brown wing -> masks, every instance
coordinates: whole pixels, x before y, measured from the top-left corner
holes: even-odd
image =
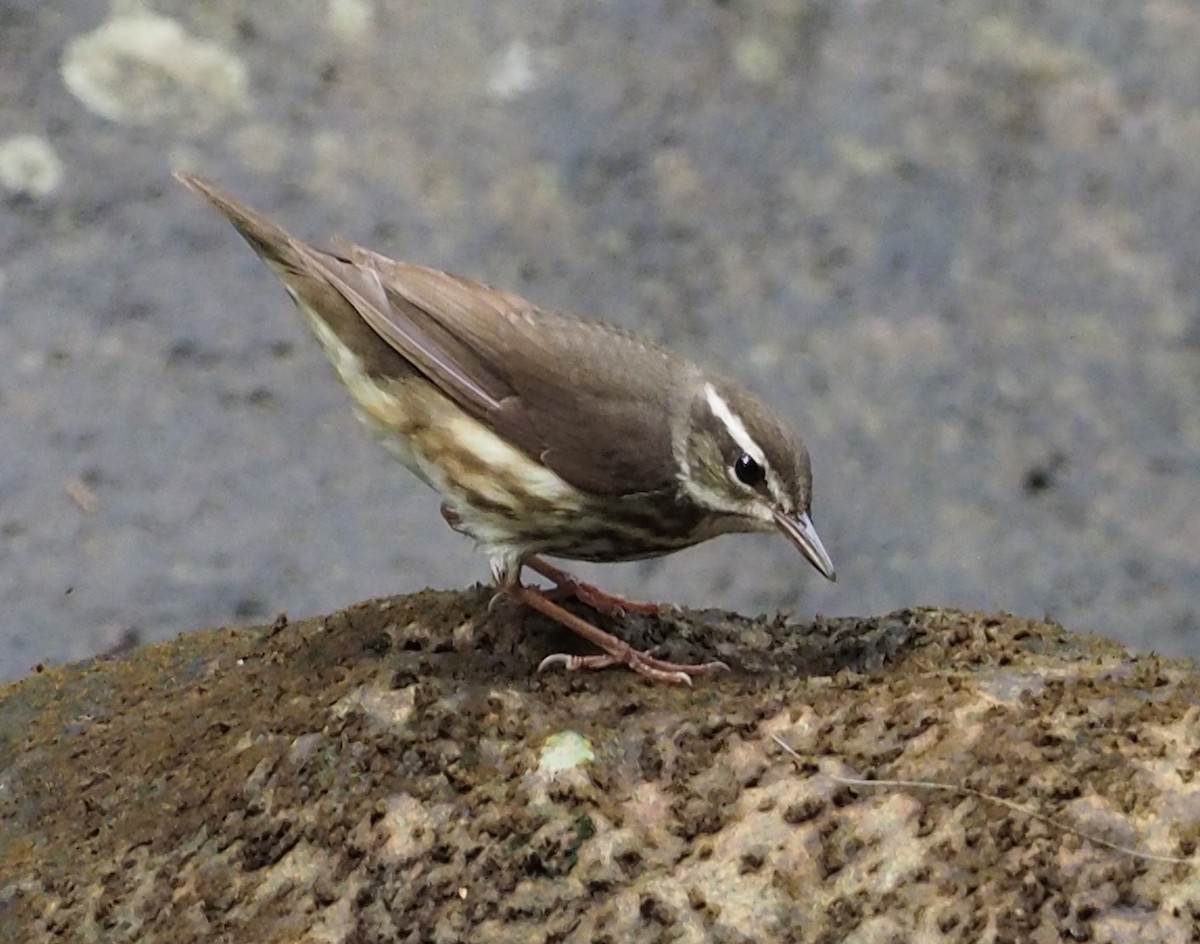
[[[448,361],[455,367],[450,373],[437,366],[425,374],[477,419],[581,489],[598,494],[626,494],[675,488],[677,465],[672,449],[670,422],[671,396],[677,381],[697,370],[693,365],[619,328],[542,310],[519,296],[430,268],[394,261],[361,247],[341,244],[338,248],[356,272],[355,281],[371,282],[372,297],[350,284],[337,284],[368,324],[407,358],[416,336],[437,346],[439,365]],[[487,390],[488,399],[474,393],[476,386]]]
[[[435,319],[396,297],[384,284],[377,270],[328,253],[309,249],[309,261],[354,308],[358,315],[372,330],[473,415],[486,416],[500,408],[504,399],[511,393],[502,377]]]
[[[671,393],[695,378],[697,367],[618,328],[540,310],[518,296],[433,269],[394,261],[361,247],[343,244],[336,255],[307,246],[221,189],[189,174],[176,174],[180,181],[209,200],[320,318],[361,357],[367,370],[390,377],[414,368],[478,420],[582,490],[607,496],[674,489],[677,469],[671,449]]]

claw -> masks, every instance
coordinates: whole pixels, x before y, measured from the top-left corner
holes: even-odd
[[[535,672],[540,673],[553,666],[560,665],[568,671],[574,671],[581,668],[580,661],[581,657],[565,653],[557,653],[546,656],[538,665]]]
[[[537,669],[539,673],[552,666],[560,665],[568,671],[589,670],[601,669],[618,664],[624,664],[639,674],[651,680],[691,686],[692,680],[688,670],[706,668],[702,666],[689,666],[671,670],[663,669],[651,665],[646,654],[631,649],[632,658],[627,661],[611,655],[580,656],[563,653],[558,653],[545,657],[539,664]],[[672,663],[660,663],[667,666]]]
[[[564,626],[596,646],[602,652],[592,655],[552,654],[542,659],[537,668],[539,673],[553,666],[561,666],[568,671],[599,669],[621,664],[651,681],[691,685],[692,677],[730,669],[724,662],[715,661],[694,665],[671,662],[657,658],[647,651],[640,651],[555,602],[560,596],[571,596],[602,613],[618,615],[627,609],[639,612],[657,613],[659,608],[654,604],[638,603],[605,593],[590,585],[579,581],[535,556],[525,560],[511,555],[493,558],[492,571],[498,589],[487,605],[490,613],[500,596],[508,595]],[[554,583],[555,587],[549,591],[521,584],[520,579],[521,566],[528,566]]]

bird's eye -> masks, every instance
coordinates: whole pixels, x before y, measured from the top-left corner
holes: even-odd
[[[747,486],[753,488],[762,483],[765,478],[765,471],[762,465],[748,454],[742,454],[735,462],[733,470],[738,481]]]

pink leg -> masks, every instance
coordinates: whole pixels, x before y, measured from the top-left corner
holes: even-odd
[[[639,674],[654,681],[690,684],[692,676],[701,676],[720,670],[729,670],[725,663],[718,661],[692,665],[657,659],[646,652],[636,650],[627,643],[572,613],[553,601],[545,592],[537,588],[524,586],[519,581],[519,568],[515,568],[511,579],[501,581],[501,590],[576,633],[603,651],[603,654],[588,656],[556,654],[547,657],[538,665],[539,672],[552,665],[561,664],[569,670],[604,668],[621,663]]]
[[[611,594],[576,578],[539,557],[534,556],[525,561],[525,565],[554,583],[555,588],[551,595],[554,598],[573,597],[602,615],[617,617],[631,612],[655,616],[661,609],[657,603],[635,601],[618,595]]]

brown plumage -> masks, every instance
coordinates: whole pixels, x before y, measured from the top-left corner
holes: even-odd
[[[303,243],[218,188],[191,175],[178,174],[180,180],[213,204],[277,273],[311,324],[365,418],[412,470],[443,495],[443,514],[451,526],[474,537],[490,555],[498,584],[597,642],[609,655],[566,660],[572,666],[625,662],[648,676],[678,681],[713,667],[675,666],[636,652],[605,633],[603,642],[562,617],[569,614],[518,581],[522,565],[531,566],[604,609],[606,595],[578,584],[534,555],[593,560],[620,560],[664,554],[725,532],[781,529],[826,577],[834,573],[809,518],[811,472],[807,453],[768,407],[741,387],[646,339],[616,327],[540,309],[519,296],[431,268],[400,262],[346,242],[327,252]]]

